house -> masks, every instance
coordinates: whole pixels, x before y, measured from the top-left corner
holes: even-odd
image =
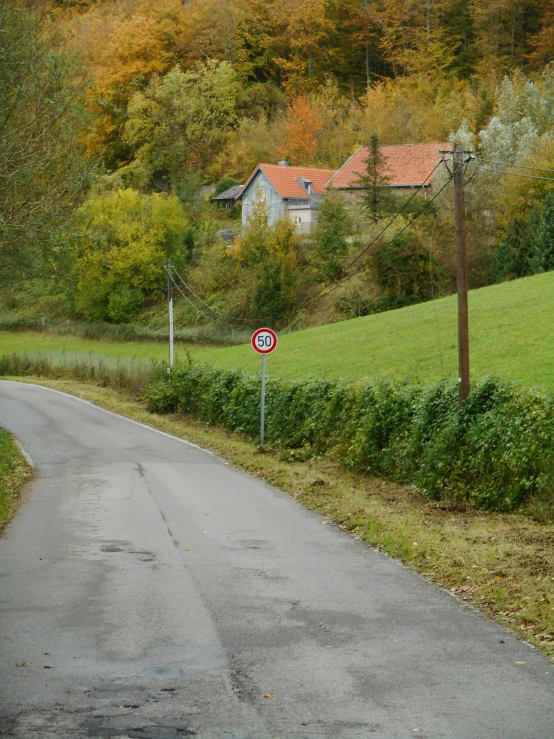
[[[225,208],[229,209],[233,208],[236,204],[237,198],[242,190],[244,185],[239,184],[237,185],[233,185],[222,192],[218,195],[211,198],[212,201],[225,206]]]
[[[440,169],[435,170],[436,165],[442,160],[441,150],[452,150],[452,143],[426,143],[418,144],[380,146],[380,152],[384,160],[384,168],[382,174],[388,178],[387,185],[393,189],[397,194],[408,194],[421,186],[423,197],[432,191],[434,181]],[[367,172],[365,162],[369,154],[369,147],[361,146],[354,153],[326,184],[327,190],[338,190],[342,192],[349,198],[358,199],[364,188],[359,183],[359,177]]]
[[[260,163],[251,174],[237,198],[242,202],[242,223],[245,227],[256,205],[262,201],[266,204],[269,225],[274,225],[280,218],[287,217],[295,224],[298,233],[310,233],[317,222],[317,213],[321,199],[326,194],[325,186],[335,173],[336,170],[305,167],[289,166],[287,162],[280,162],[276,165]]]

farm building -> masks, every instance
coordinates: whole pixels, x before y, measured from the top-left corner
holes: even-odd
[[[384,160],[384,168],[381,174],[387,178],[387,185],[399,194],[405,194],[414,189],[422,187],[423,198],[433,190],[433,184],[440,169],[433,171],[442,158],[440,150],[452,150],[452,143],[426,143],[418,144],[380,146],[380,153]],[[327,189],[339,190],[348,197],[355,199],[359,198],[364,188],[359,182],[359,177],[367,172],[365,162],[369,154],[369,147],[361,146],[356,151],[334,175],[326,184]]]

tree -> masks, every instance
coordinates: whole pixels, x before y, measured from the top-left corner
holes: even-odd
[[[495,256],[495,261],[491,277],[493,282],[501,282],[526,276],[530,273],[531,266],[530,262],[533,251],[533,244],[530,232],[530,226],[536,219],[536,212],[532,211],[530,221],[520,217],[510,223],[504,237],[498,246]]]
[[[281,219],[273,227],[269,227],[265,248],[256,267],[257,282],[252,299],[252,314],[261,320],[265,320],[274,324],[286,317],[287,313],[294,307],[296,300],[295,285],[296,252],[298,241],[294,226],[288,219]]]
[[[372,134],[370,145],[368,148],[368,155],[364,162],[366,166],[366,171],[358,178],[358,185],[365,189],[364,198],[364,204],[373,221],[377,222],[382,214],[387,211],[390,206],[392,199],[392,194],[388,185],[388,178],[384,173],[386,166],[386,160],[381,152],[378,138],[376,134]]]
[[[61,51],[55,38],[49,36],[36,18],[8,0],[0,0],[0,273],[3,280],[37,273],[60,252],[57,236],[66,225],[87,184],[91,167],[84,158],[84,136],[89,120],[83,109],[86,83],[76,62]]]
[[[257,318],[273,322],[282,317],[294,306],[296,298],[295,293],[297,259],[296,255],[299,244],[294,225],[288,218],[282,218],[273,226],[269,225],[266,205],[264,201],[259,201],[254,207],[247,226],[233,247],[232,253],[243,265],[253,278],[254,288],[250,303],[250,313]]]
[[[328,3],[324,0],[278,0],[275,4],[275,10],[282,24],[282,32],[277,42],[285,52],[278,57],[278,63],[294,80],[295,76],[314,78],[316,59],[321,56],[326,46],[325,42],[333,27],[328,15]]]
[[[551,192],[546,198],[542,206],[539,222],[533,246],[533,252],[531,258],[531,271],[533,274],[554,270],[554,193]]]
[[[160,294],[165,284],[163,265],[169,256],[180,270],[189,258],[184,240],[188,223],[177,196],[164,194],[143,195],[131,189],[127,189],[89,198],[80,209],[81,237],[76,251],[75,284],[75,303],[77,311],[89,320],[127,320],[133,317],[145,300]]]
[[[300,96],[293,99],[289,104],[286,115],[286,129],[284,141],[280,149],[281,156],[288,157],[293,165],[302,165],[307,166],[315,163],[319,145],[317,134],[323,128],[324,122],[318,117],[318,112],[305,97]]]
[[[382,295],[378,302],[379,310],[387,310],[431,299],[431,289],[430,270],[432,269],[436,280],[439,276],[438,264],[431,264],[429,252],[418,235],[412,229],[407,229],[388,245],[380,248],[376,254],[374,265],[376,280],[382,291]]]
[[[136,158],[150,175],[157,171],[165,172],[173,184],[182,176],[186,169],[207,167],[222,141],[222,134],[235,126],[237,119],[236,105],[240,87],[235,73],[229,63],[210,60],[184,73],[177,66],[162,78],[155,78],[145,91],[138,92],[130,99],[124,136]]]
[[[329,193],[322,202],[319,209],[317,224],[314,234],[314,240],[315,262],[318,270],[325,279],[336,280],[342,278],[342,263],[348,251],[348,244],[347,239],[350,229],[350,219],[342,198],[334,193]]]
[[[163,75],[177,63],[179,38],[183,25],[183,10],[180,0],[157,0],[152,3],[146,2],[120,3],[115,13],[113,3],[97,4],[84,16],[72,24],[70,33],[76,46],[83,52],[94,83],[88,101],[96,116],[96,126],[88,141],[90,150],[100,155],[110,169],[115,169],[129,160],[129,152],[120,135],[126,120],[127,105],[131,96],[136,92],[144,89],[155,76]]]

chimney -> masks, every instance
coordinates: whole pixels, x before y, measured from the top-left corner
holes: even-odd
[[[283,167],[288,167],[289,165],[288,161],[284,160],[278,162],[278,166]]]

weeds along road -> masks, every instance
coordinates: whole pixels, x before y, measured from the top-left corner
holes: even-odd
[[[37,467],[34,480],[28,485],[20,511],[0,542],[1,605],[0,736],[24,739],[103,737],[239,739],[346,738],[551,739],[554,735],[554,668],[543,656],[396,563],[336,529],[282,493],[235,470],[205,451],[53,390],[0,381],[0,423],[16,434]]]

